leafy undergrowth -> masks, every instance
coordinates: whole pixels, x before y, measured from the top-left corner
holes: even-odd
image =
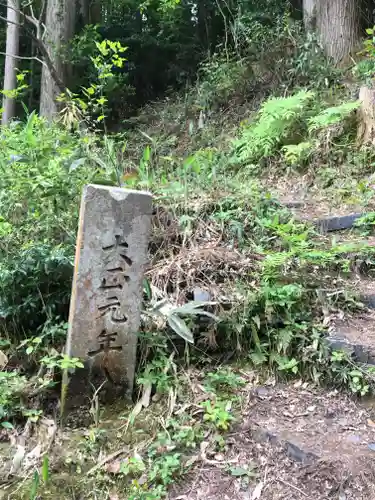
[[[222,433],[229,429],[250,381],[238,371],[242,363],[280,378],[301,377],[315,384],[333,385],[362,396],[374,390],[374,375],[370,368],[356,364],[346,353],[329,352],[325,339],[331,316],[363,309],[358,297],[345,291],[344,283],[356,273],[372,276],[375,268],[374,246],[365,241],[372,232],[373,216],[362,219],[350,237],[330,239],[317,233],[312,225],[299,219],[277,201],[283,186],[290,192],[290,177],[301,181],[311,196],[325,188],[324,202],[338,205],[344,201],[371,209],[373,151],[355,145],[355,110],[359,105],[339,80],[338,71],[328,68],[312,39],[301,49],[301,40],[283,32],[283,48],[288,47],[283,87],[270,69],[281,58],[279,45],[262,66],[258,61],[214,60],[202,69],[203,77],[185,98],[149,106],[135,122],[140,128],[111,137],[79,132],[72,134],[58,126],[48,126],[34,114],[2,131],[0,195],[0,306],[2,331],[0,349],[0,418],[3,439],[11,442],[16,453],[4,460],[1,477],[14,498],[61,498],[62,486],[68,498],[124,498],[130,500],[163,498],[169,486],[198,460],[210,460],[207,453],[220,454],[226,446]],[[86,424],[86,430],[57,431],[58,411],[56,406],[62,369],[82,367],[81,361],[60,354],[65,340],[80,192],[83,184],[93,182],[150,190],[154,195],[153,229],[149,247],[150,265],[146,275],[139,352],[137,405],[115,421],[107,415],[119,409],[102,408],[94,389],[90,412],[76,415],[75,427]],[[231,67],[236,78],[248,81],[247,67],[253,78],[240,97],[239,82],[228,77]],[[256,476],[241,463],[241,475],[250,482]],[[236,363],[234,370],[216,367],[230,360]],[[144,114],[151,125],[142,129]]]
[[[350,276],[354,268],[371,274],[374,248],[358,241],[341,244],[328,241],[308,225],[297,221],[244,171],[228,176],[200,151],[176,169],[153,170],[149,166],[151,152],[146,149],[136,179],[128,180],[130,186],[152,189],[155,196],[155,210],[150,248],[150,259],[140,337],[140,356],[138,372],[139,402],[133,409],[101,408],[98,396],[92,396],[91,408],[68,419],[74,429],[57,430],[58,408],[48,408],[49,399],[58,386],[60,370],[67,366],[79,366],[79,360],[68,360],[58,352],[56,339],[64,339],[64,315],[49,313],[47,322],[28,332],[25,341],[9,334],[8,358],[0,377],[3,436],[14,446],[3,454],[2,476],[11,498],[41,498],[105,498],[134,500],[163,498],[173,483],[198,464],[207,464],[226,453],[228,444],[224,436],[240,413],[243,399],[257,376],[241,373],[241,364],[251,363],[252,369],[274,373],[280,378],[300,376],[318,383],[346,387],[355,394],[365,394],[372,390],[373,374],[369,369],[356,365],[344,353],[330,353],[325,343],[325,328],[331,312],[359,309],[361,305],[356,298],[335,293],[337,281]],[[229,475],[248,482],[255,489],[259,483],[259,473],[241,461],[234,466],[225,462]],[[52,268],[46,275],[49,284],[57,280],[66,290],[71,280]],[[77,169],[92,174],[90,158],[84,157]],[[36,217],[41,235],[52,234],[42,218]],[[12,262],[23,262],[23,249],[16,246]],[[219,368],[220,363],[236,359],[234,368]],[[66,199],[78,206],[78,193],[74,191]],[[22,294],[34,299],[33,289],[21,289]],[[65,247],[58,232],[58,243],[72,252],[72,241]],[[8,249],[18,233],[10,230]],[[24,317],[16,310],[13,317],[13,324]],[[13,297],[17,289],[3,287]],[[7,197],[7,204],[16,203],[16,197]],[[34,217],[31,196],[29,217]],[[372,226],[370,219],[363,221],[367,229]],[[35,273],[35,266],[30,266],[26,272]],[[48,201],[50,192],[43,191],[43,195]],[[40,269],[45,269],[45,262],[40,260]],[[30,364],[26,374],[20,370]],[[51,218],[59,215],[51,210]]]
[[[254,374],[247,376],[229,368],[200,373],[190,368],[177,374],[177,367],[171,359],[164,376],[169,382],[151,397],[151,390],[145,389],[140,404],[128,411],[117,407],[97,408],[88,414],[89,420],[85,429],[69,430],[69,426],[58,430],[53,420],[43,419],[31,424],[22,436],[13,437],[24,454],[22,465],[12,465],[12,475],[21,474],[26,478],[20,485],[8,484],[6,490],[11,498],[30,498],[30,491],[35,491],[35,498],[72,498],[105,498],[142,499],[157,499],[166,497],[168,486],[209,453],[226,449],[223,435],[232,427],[246,387],[252,386]],[[3,468],[7,467],[6,457],[3,457]]]
[[[347,456],[338,456],[338,449],[329,447],[330,438],[340,440],[340,429],[351,437],[354,429],[371,438],[374,423],[368,419],[372,412],[341,396],[336,391],[326,392],[299,380],[292,385],[275,385],[275,379],[245,366],[212,366],[203,370],[191,368],[179,371],[172,358],[164,375],[170,382],[157,392],[145,388],[139,405],[125,410],[120,404],[103,408],[93,403],[84,428],[57,428],[55,420],[44,418],[29,424],[22,434],[12,437],[17,445],[18,460],[23,455],[23,462],[17,461],[11,453],[3,455],[1,465],[2,471],[11,469],[11,474],[2,491],[8,498],[19,500],[34,498],[69,500],[73,498],[105,500],[154,500],[165,498],[172,500],[207,498],[213,500],[229,497],[236,499],[254,498],[279,499],[289,491],[293,498],[301,500],[314,492],[314,497],[320,500],[338,492],[359,499],[371,498],[373,487],[371,476],[373,467],[364,450],[357,450],[355,465],[346,442]],[[291,454],[286,453],[285,443],[262,437],[267,431],[278,432],[283,424],[294,429],[296,422],[303,427],[299,429],[299,439],[310,439],[309,446],[319,450],[325,437],[326,457],[307,467],[294,462]],[[273,424],[272,430],[262,423],[269,415]],[[293,459],[299,461],[297,448]],[[352,418],[350,429],[346,417]],[[323,427],[321,419],[329,419]],[[329,436],[337,429],[337,436]]]

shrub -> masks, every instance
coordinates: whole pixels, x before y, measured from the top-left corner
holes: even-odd
[[[305,117],[307,109],[314,96],[313,92],[302,90],[295,94],[284,98],[272,97],[264,102],[255,121],[245,125],[242,130],[240,138],[233,142],[236,157],[235,158],[235,163],[250,164],[255,162],[263,157],[267,157],[275,153],[284,140],[291,136],[296,129],[298,123]]]
[[[232,161],[236,164],[250,165],[255,163],[261,159],[271,157],[281,151],[287,164],[293,165],[304,164],[309,157],[320,150],[321,144],[329,137],[330,142],[342,136],[347,127],[345,127],[353,113],[360,105],[359,101],[352,101],[344,102],[336,106],[324,107],[324,103],[314,99],[315,95],[310,91],[303,90],[285,98],[272,97],[265,101],[254,120],[244,125],[239,138],[233,141],[234,156]]]
[[[323,110],[317,115],[312,117],[308,120],[309,130],[310,133],[316,131],[342,123],[345,119],[349,117],[360,105],[360,101],[355,101],[351,102],[345,102],[337,106],[330,107]]]
[[[196,99],[197,105],[203,109],[208,109],[214,105],[226,104],[230,98],[240,89],[241,94],[246,94],[246,86],[252,83],[252,68],[244,61],[234,58],[228,59],[224,53],[214,55],[212,59],[202,64],[200,70],[200,80],[197,86],[197,95]]]
[[[10,127],[1,129],[0,146],[2,153],[0,160],[1,175],[0,180],[0,232],[1,236],[0,251],[0,314],[11,326],[12,334],[17,338],[22,331],[26,333],[39,327],[49,318],[66,317],[70,292],[79,204],[82,187],[85,183],[93,182],[99,168],[91,165],[85,153],[89,139],[81,140],[58,127],[49,125],[32,113],[26,123],[14,122]]]

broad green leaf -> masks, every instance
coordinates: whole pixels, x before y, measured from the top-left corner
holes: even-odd
[[[191,331],[183,320],[176,315],[172,314],[167,317],[167,321],[169,325],[173,330],[174,332],[180,336],[185,340],[190,343],[194,344],[194,340],[193,335]]]
[[[247,475],[248,471],[245,469],[241,467],[230,468],[230,473],[232,476],[239,477]]]
[[[253,321],[256,325],[259,331],[260,329],[260,320],[259,316],[254,316],[252,319]]]
[[[30,496],[30,500],[35,500],[37,496],[37,493],[39,485],[39,475],[37,471],[34,472],[33,481],[31,487]]]
[[[146,278],[144,278],[143,281],[143,287],[145,292],[147,296],[147,299],[150,300],[152,299],[152,292],[149,280]]]
[[[49,479],[49,459],[47,455],[45,455],[43,459],[42,470],[42,476],[44,483],[47,483]]]
[[[14,429],[14,427],[10,422],[6,421],[2,422],[1,421],[1,426],[6,429],[10,429],[10,430]]]
[[[84,165],[86,160],[85,158],[79,158],[81,159],[74,160],[70,166],[69,171],[71,172],[75,170],[82,165]]]

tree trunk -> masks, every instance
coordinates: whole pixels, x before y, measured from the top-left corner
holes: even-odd
[[[80,12],[82,19],[83,25],[86,26],[90,21],[90,4],[89,0],[80,0]]]
[[[102,10],[101,1],[99,0],[92,0],[90,6],[90,24],[100,24],[102,20]]]
[[[326,53],[336,64],[344,61],[359,48],[361,36],[360,26],[361,18],[361,0],[317,0],[317,30]]]
[[[315,30],[316,26],[316,0],[303,0],[303,18],[304,24],[306,31],[308,31]]]
[[[375,90],[365,86],[360,88],[359,98],[361,105],[358,111],[358,126],[357,139],[358,145],[375,145]]]
[[[34,93],[34,79],[35,63],[35,59],[31,59],[30,61],[29,72],[30,77],[29,82],[29,93],[28,108],[30,112],[33,108],[34,100],[33,101]],[[31,57],[35,57],[36,53],[36,48],[34,40],[32,40],[31,43]]]
[[[48,0],[47,6],[45,23],[47,32],[45,42],[50,57],[59,79],[63,82],[65,86],[69,86],[69,79],[71,75],[71,66],[65,62],[63,54],[64,47],[74,35],[76,6],[75,0]],[[49,69],[43,64],[41,82],[40,115],[50,120],[57,114],[59,107],[56,98],[61,92]]]
[[[5,92],[3,100],[3,105],[2,124],[5,125],[15,116],[15,99],[6,94],[16,89],[17,85],[16,72],[16,57],[13,56],[19,56],[19,27],[18,25],[20,21],[19,0],[8,0],[7,15],[7,20],[10,22],[7,24],[6,47],[6,52],[4,78],[4,83],[3,87]]]

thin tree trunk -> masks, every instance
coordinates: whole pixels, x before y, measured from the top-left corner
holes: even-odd
[[[361,37],[360,25],[361,17],[361,0],[317,0],[317,29],[327,56],[331,58],[336,64],[345,60],[352,54],[356,52],[359,46]]]
[[[90,4],[89,0],[80,0],[80,11],[83,23],[84,26],[90,23]]]
[[[90,5],[90,24],[100,24],[102,20],[102,10],[101,1],[99,0],[92,0],[91,4]]]
[[[30,78],[29,83],[29,88],[30,90],[28,104],[28,108],[29,112],[31,112],[34,101],[33,99],[34,95],[34,77],[35,63],[35,59],[31,59],[29,69]],[[31,57],[33,58],[35,55],[36,49],[34,40],[32,40],[31,43]]]
[[[303,0],[303,18],[304,24],[306,31],[310,31],[315,29],[316,25],[316,0]]]
[[[63,61],[63,54],[64,46],[67,44],[74,34],[76,5],[75,0],[48,0],[46,14],[46,23],[47,35],[45,41],[46,46],[58,78],[63,82],[64,86],[68,86],[71,75],[71,66]],[[61,91],[47,66],[43,65],[42,71],[41,84],[40,114],[50,120],[58,113],[59,106],[55,99]]]
[[[3,105],[2,124],[5,125],[15,116],[15,99],[6,94],[16,89],[17,85],[16,72],[16,59],[14,56],[19,56],[19,30],[20,14],[19,9],[20,7],[19,0],[8,0],[7,14],[7,18],[9,22],[7,25],[6,46],[5,68],[4,77],[4,83],[3,87],[5,92],[3,100]]]

